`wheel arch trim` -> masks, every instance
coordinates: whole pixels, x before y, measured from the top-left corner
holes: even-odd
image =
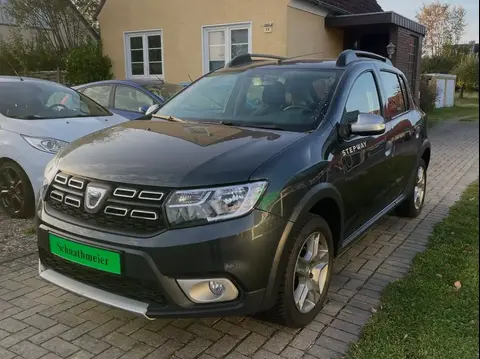
[[[321,183],[311,188],[298,203],[290,217],[288,222],[279,241],[271,269],[265,294],[264,307],[267,308],[271,305],[275,297],[276,290],[278,287],[280,278],[279,274],[285,258],[285,248],[295,224],[301,218],[313,208],[315,204],[324,199],[333,199],[339,208],[341,225],[340,236],[339,241],[341,241],[344,235],[343,231],[344,215],[343,203],[342,198],[338,190],[331,183]]]
[[[429,139],[425,139],[422,144],[421,147],[418,159],[419,162],[421,158],[422,160],[423,155],[427,149],[428,150],[430,151],[430,161],[431,159],[431,144]],[[427,164],[427,167],[429,167],[429,164]]]

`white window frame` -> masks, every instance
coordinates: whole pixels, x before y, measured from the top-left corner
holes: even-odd
[[[203,74],[210,72],[209,67],[209,49],[208,36],[209,32],[216,31],[226,31],[227,35],[225,39],[225,62],[228,63],[231,59],[231,30],[248,30],[248,52],[252,54],[252,21],[249,22],[244,22],[223,24],[209,25],[202,26],[201,30],[202,48],[202,68]]]
[[[165,46],[164,45],[163,30],[159,29],[154,30],[130,31],[124,33],[125,66],[126,79],[140,78],[147,79],[160,79],[164,80],[165,76],[164,50]],[[161,36],[161,49],[162,75],[150,75],[149,65],[148,40],[148,36],[153,36]],[[140,35],[143,39],[143,55],[144,71],[144,75],[133,75],[131,67],[131,51],[130,38],[133,37],[140,37]]]

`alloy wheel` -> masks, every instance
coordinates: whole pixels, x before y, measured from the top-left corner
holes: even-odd
[[[8,213],[16,214],[20,213],[23,209],[25,205],[25,195],[23,191],[23,182],[20,174],[13,168],[5,165],[0,173],[0,205],[6,209]]]
[[[293,296],[296,307],[298,311],[304,314],[308,313],[313,310],[318,303],[325,288],[327,282],[328,274],[329,253],[327,240],[323,234],[319,232],[314,232],[306,239],[298,256],[296,263],[293,290]]]
[[[421,207],[424,201],[426,185],[425,176],[425,169],[421,166],[420,166],[417,172],[415,188],[414,189],[414,206],[418,211]]]

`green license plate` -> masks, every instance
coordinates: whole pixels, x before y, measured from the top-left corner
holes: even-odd
[[[70,241],[52,234],[49,234],[50,249],[51,253],[69,261],[85,266],[99,270],[116,274],[121,274],[121,258],[119,253],[89,246]]]

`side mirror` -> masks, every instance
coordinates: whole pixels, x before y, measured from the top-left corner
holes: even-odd
[[[146,114],[147,110],[148,112],[149,106],[142,106],[140,107],[139,108],[139,112],[144,113],[142,114]]]
[[[366,114],[361,113],[358,116],[356,121],[350,125],[350,130],[351,134],[359,135],[363,136],[374,135],[379,135],[384,133],[386,129],[385,121],[383,117],[378,115],[370,114]]]
[[[146,110],[145,114],[148,115],[155,113],[158,109],[160,109],[161,106],[159,104],[155,104],[151,106]]]

